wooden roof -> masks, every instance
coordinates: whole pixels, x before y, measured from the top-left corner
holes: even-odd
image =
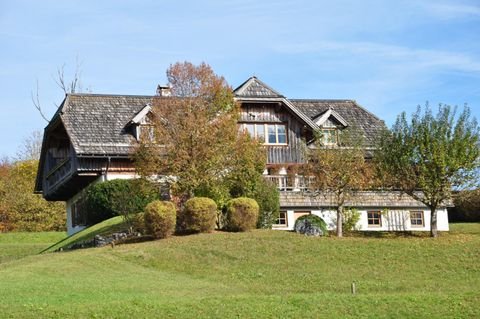
[[[246,98],[250,97],[261,98],[283,98],[284,96],[279,93],[254,76],[252,76],[234,90],[235,97]]]
[[[89,94],[68,94],[52,119],[51,124],[61,120],[66,130],[77,156],[101,155],[128,156],[135,141],[134,137],[126,131],[129,124],[137,115],[145,111],[148,105],[152,103],[153,96],[119,95]],[[330,109],[345,121],[348,125],[357,127],[363,131],[367,146],[373,146],[378,136],[385,127],[384,122],[352,100],[288,99],[255,77],[251,77],[234,91],[236,98],[241,101],[274,102],[283,103],[308,126],[314,129],[319,129],[314,121]],[[50,125],[45,129],[48,131]]]
[[[314,99],[289,99],[289,101],[299,109],[303,113],[312,119],[318,118],[330,109],[339,115],[348,123],[348,126],[353,127],[361,131],[367,147],[374,147],[382,131],[386,129],[385,123],[376,116],[361,106],[355,100],[336,100]]]
[[[60,107],[58,114],[64,124],[74,149],[77,155],[128,155],[135,139],[132,135],[126,132],[127,126],[137,114],[141,113],[152,101],[152,96],[110,95],[88,94],[68,94]]]
[[[345,207],[368,208],[376,209],[383,208],[427,208],[424,204],[414,199],[410,196],[399,191],[363,191],[357,193],[345,203]],[[313,197],[303,192],[280,192],[280,203],[282,208],[300,208],[309,207],[330,208],[334,206],[335,201],[330,193]]]

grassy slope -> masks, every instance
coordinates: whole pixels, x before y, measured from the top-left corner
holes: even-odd
[[[61,248],[67,248],[73,244],[92,239],[96,234],[110,233],[120,229],[124,229],[124,224],[122,216],[117,216],[97,224],[85,229],[66,238],[45,249],[44,252],[53,252]]]
[[[4,233],[0,234],[0,263],[1,263],[20,258],[30,255],[39,253],[40,251],[67,236],[65,232],[46,232],[38,233],[16,232],[11,233]]]
[[[479,317],[480,288],[480,224],[452,226],[452,232],[434,240],[427,238],[308,238],[291,233],[276,231],[257,231],[250,233],[219,233],[171,238],[154,242],[84,250],[27,257],[23,259],[0,264],[0,313],[7,318],[80,317],[139,318],[246,317],[369,318],[373,317],[456,318],[468,318]],[[357,296],[350,295],[350,283],[357,281]]]

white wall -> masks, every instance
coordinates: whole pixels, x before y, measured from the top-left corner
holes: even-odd
[[[368,225],[367,211],[381,211],[381,209],[374,209],[368,210],[362,209],[358,210],[360,214],[360,219],[357,225],[357,229],[365,231],[430,231],[430,211],[427,209],[400,209],[402,208],[389,210],[381,216],[382,225],[380,227],[376,226],[373,227]],[[312,213],[322,218],[326,223],[329,230],[334,230],[336,227],[336,211],[324,209],[311,210]],[[439,231],[448,231],[449,229],[447,209],[437,210],[437,226]],[[424,221],[424,226],[420,227],[411,225],[410,220],[410,211],[423,211]],[[293,230],[295,222],[295,210],[287,210],[287,227],[274,226],[274,229],[283,230]],[[300,209],[297,211],[306,211],[306,209]]]

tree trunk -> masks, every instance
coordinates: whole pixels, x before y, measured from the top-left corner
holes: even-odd
[[[431,237],[436,238],[438,237],[437,222],[437,214],[436,207],[430,207],[431,211]]]
[[[339,205],[337,209],[337,237],[343,237],[343,205]]]

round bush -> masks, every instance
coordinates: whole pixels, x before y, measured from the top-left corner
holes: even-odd
[[[231,231],[247,231],[255,228],[258,220],[259,210],[259,206],[254,199],[243,197],[230,200],[227,204],[226,211],[226,228]]]
[[[217,205],[212,199],[204,197],[195,197],[186,201],[184,209],[179,215],[179,227],[181,231],[188,233],[198,233],[211,232],[215,229],[217,214]]]
[[[150,203],[145,207],[144,216],[144,220],[146,232],[151,235],[155,238],[165,238],[173,234],[175,229],[176,221],[176,210],[175,206],[172,202],[162,201],[157,200]]]
[[[294,228],[295,232],[309,236],[322,236],[328,234],[327,226],[324,220],[318,216],[311,214],[305,215],[298,218],[295,223]]]

